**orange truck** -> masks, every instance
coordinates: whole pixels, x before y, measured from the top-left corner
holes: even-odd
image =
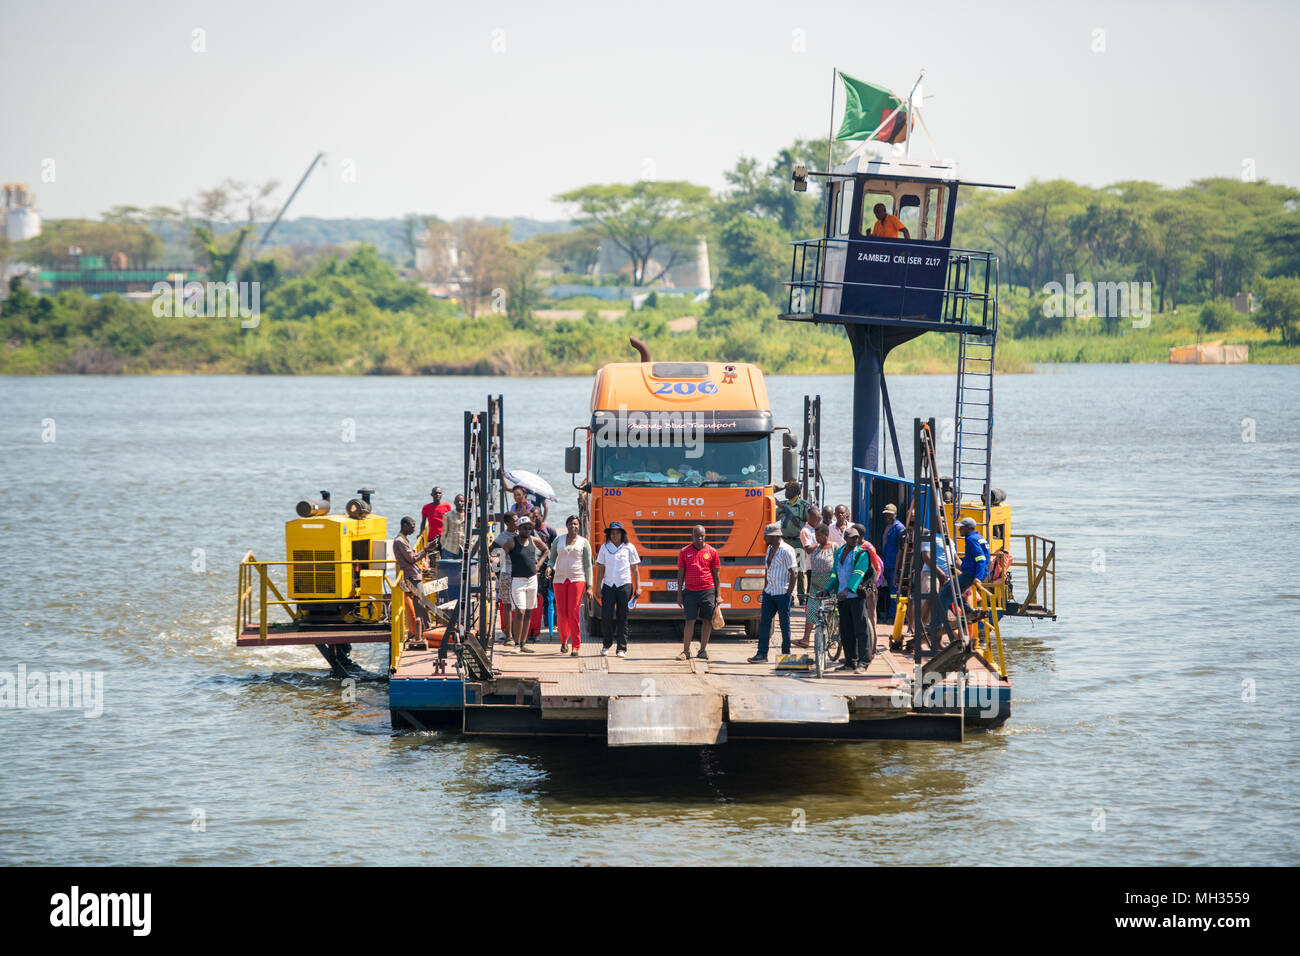
[[[596,551],[604,542],[606,526],[619,520],[640,557],[640,589],[628,619],[633,623],[654,620],[682,622],[683,614],[677,603],[677,556],[697,524],[705,526],[708,541],[720,554],[720,605],[729,624],[743,624],[748,635],[757,635],[764,570],[764,526],[778,519],[773,458],[780,464],[782,482],[795,474],[795,442],[788,428],[775,428],[763,375],[753,364],[712,362],[652,362],[641,343],[633,341],[644,361],[606,364],[597,371],[591,397],[591,422],[574,429],[574,445],[567,450],[565,466],[578,488],[583,531]],[[589,634],[600,635],[599,608],[592,605],[585,612]],[[576,476],[584,474],[579,431],[586,431],[585,480],[579,483]],[[773,450],[773,432],[784,432],[781,444]]]

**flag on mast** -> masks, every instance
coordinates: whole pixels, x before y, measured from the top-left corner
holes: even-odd
[[[907,109],[902,100],[887,88],[853,78],[840,71],[839,76],[844,85],[846,101],[842,126],[834,139],[838,141],[866,140],[870,139],[890,143],[902,143],[907,137]]]

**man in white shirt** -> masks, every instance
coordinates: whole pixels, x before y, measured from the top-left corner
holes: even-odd
[[[834,520],[828,524],[828,537],[833,546],[837,548],[844,544],[846,536],[845,532],[849,525],[849,511],[846,505],[841,504],[834,507]]]
[[[773,616],[779,618],[782,634],[782,654],[789,654],[791,642],[790,623],[790,607],[797,580],[797,564],[795,551],[782,539],[781,524],[773,523],[765,526],[764,535],[767,546],[765,565],[764,589],[762,593],[757,655],[748,659],[748,663],[766,663],[770,640]]]
[[[617,657],[627,657],[628,613],[630,600],[639,592],[639,556],[635,548],[627,539],[626,531],[620,522],[614,520],[605,529],[605,542],[597,553],[595,575],[595,589],[601,608],[603,645],[601,653],[607,655],[612,644],[617,643]]]

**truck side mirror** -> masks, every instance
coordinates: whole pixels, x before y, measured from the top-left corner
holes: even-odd
[[[795,449],[785,447],[782,451],[782,479],[783,483],[788,483],[796,480],[796,454]]]
[[[581,470],[581,448],[577,446],[572,446],[565,449],[564,469],[566,473],[573,475],[579,474]]]

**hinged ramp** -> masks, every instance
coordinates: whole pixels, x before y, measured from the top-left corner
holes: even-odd
[[[726,742],[726,733],[722,718],[724,698],[720,695],[655,695],[657,696],[613,697],[608,699],[607,738],[609,746],[647,746],[662,745],[707,746]]]

